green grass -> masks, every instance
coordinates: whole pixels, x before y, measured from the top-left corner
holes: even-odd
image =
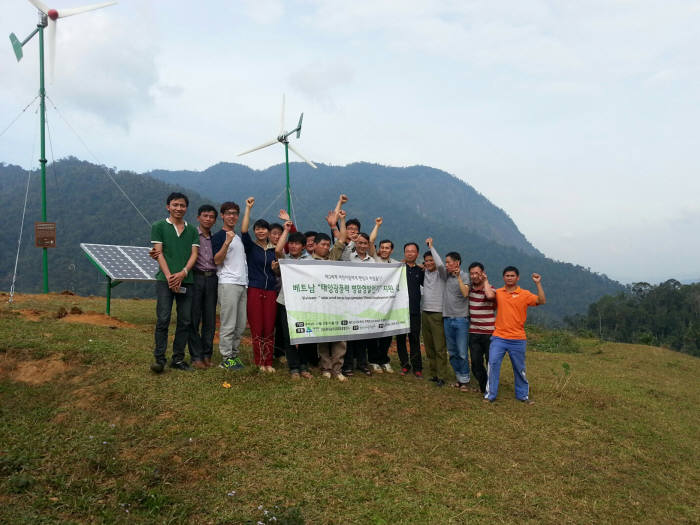
[[[512,369],[504,359],[498,403],[486,406],[479,396],[396,375],[352,378],[346,385],[318,378],[292,383],[284,372],[265,376],[250,368],[237,374],[217,369],[193,373],[168,371],[159,377],[150,373],[154,303],[150,301],[114,300],[113,314],[134,327],[116,328],[66,323],[52,316],[60,306],[103,311],[104,298],[22,296],[14,306],[0,309],[0,523],[162,522],[169,523],[543,523],[695,523],[699,522],[699,359],[654,347],[605,343],[534,330],[527,371],[536,405],[527,407],[513,400]],[[40,375],[58,355],[65,366],[63,372],[35,385],[16,380],[23,367],[33,363]],[[39,312],[40,321],[31,321],[17,312],[29,309]],[[244,361],[250,363],[249,349],[245,348]]]

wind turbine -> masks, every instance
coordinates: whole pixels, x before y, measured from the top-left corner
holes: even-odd
[[[39,36],[39,72],[40,122],[41,156],[39,160],[41,168],[42,208],[42,222],[47,222],[46,199],[46,165],[47,161],[45,157],[45,102],[44,61],[44,29],[48,27],[49,70],[52,81],[54,66],[56,31],[56,21],[61,18],[75,15],[109,6],[118,3],[113,1],[75,8],[57,10],[50,8],[38,0],[27,0],[39,10],[39,19],[36,28],[21,43],[14,33],[10,33],[10,40],[18,62],[23,58],[23,46],[29,42],[38,32]],[[47,248],[43,247],[43,292],[48,294],[48,257]]]
[[[307,159],[296,149],[289,143],[289,137],[295,133],[297,140],[300,136],[303,117],[303,112],[301,113],[297,127],[287,133],[284,129],[285,103],[285,97],[283,94],[279,135],[275,138],[263,144],[238,154],[240,156],[262,149],[275,144],[278,142],[283,144],[285,148],[286,182],[287,212],[291,215],[291,199],[290,188],[289,165],[289,157],[288,150],[292,151],[305,162],[316,170],[317,166],[314,163]]]

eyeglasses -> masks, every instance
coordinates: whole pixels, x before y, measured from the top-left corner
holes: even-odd
[[[223,215],[234,216],[238,216],[239,214],[239,212],[233,211],[228,211],[223,214]]]

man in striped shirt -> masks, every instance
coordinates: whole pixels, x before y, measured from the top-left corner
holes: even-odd
[[[473,261],[468,268],[471,284],[469,294],[469,313],[470,317],[469,336],[469,346],[473,376],[477,379],[481,392],[485,393],[487,381],[487,372],[486,365],[488,365],[490,340],[495,327],[495,301],[487,298],[484,289],[495,290],[489,283],[482,263]]]

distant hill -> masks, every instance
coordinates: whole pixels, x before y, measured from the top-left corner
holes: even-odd
[[[541,273],[548,296],[547,305],[532,312],[530,320],[557,325],[566,316],[585,312],[590,304],[607,294],[613,294],[623,289],[619,283],[582,267],[546,258],[530,244],[507,215],[472,188],[449,174],[428,167],[392,168],[360,163],[344,167],[319,166],[319,171],[295,162],[292,166],[294,216],[301,229],[328,230],[323,217],[334,205],[341,190],[349,195],[348,214],[362,221],[365,230],[369,230],[375,216],[382,215],[385,220],[380,237],[394,240],[399,259],[405,242],[416,241],[424,248],[424,238],[432,236],[440,253],[458,250],[465,261],[479,260],[485,264],[492,283],[501,284],[500,271],[507,263],[520,267],[523,287],[534,289],[528,275],[535,271]],[[259,172],[237,164],[218,164],[202,172],[170,172],[161,170],[143,174],[114,170],[69,157],[49,166],[47,174],[49,220],[58,222],[58,247],[50,252],[50,288],[54,291],[69,289],[81,294],[104,294],[104,280],[79,249],[80,242],[148,245],[150,229],[108,177],[105,170],[112,174],[150,222],[165,216],[165,197],[171,191],[178,189],[187,193],[191,200],[188,220],[193,220],[198,206],[206,201],[216,205],[228,198],[242,204],[249,195],[257,197],[253,216],[273,220],[284,203],[284,169],[279,165]],[[7,291],[10,287],[25,188],[27,171],[15,166],[0,165],[0,203],[7,219],[0,235],[0,241],[7,249],[0,254],[0,288]],[[39,250],[33,246],[33,222],[40,218],[40,194],[37,173],[32,178],[17,284],[18,291],[36,292],[41,290],[41,259]],[[115,296],[152,296],[152,286],[123,284],[115,289]]]
[[[70,290],[80,294],[105,294],[104,278],[85,256],[79,246],[81,242],[149,246],[150,227],[138,214],[108,177],[106,171],[110,173],[150,222],[166,217],[165,200],[170,191],[186,191],[191,202],[187,220],[193,221],[198,207],[205,199],[190,190],[186,190],[146,176],[124,171],[116,172],[109,168],[69,158],[47,166],[47,208],[49,221],[57,222],[57,248],[49,250],[49,286],[52,291]],[[5,249],[0,252],[0,290],[10,290],[27,179],[27,172],[16,166],[0,165],[0,207],[4,214],[3,227],[0,231],[0,243]],[[19,292],[40,292],[42,287],[41,249],[34,247],[34,221],[41,221],[41,202],[40,177],[38,170],[32,173],[16,286]],[[115,296],[152,296],[152,286],[141,284],[136,285],[124,283],[114,289]]]
[[[354,163],[344,167],[319,164],[316,170],[303,163],[291,163],[290,173],[296,219],[301,225],[318,223],[320,212],[334,205],[340,192],[346,193],[351,200],[348,206],[349,216],[360,218],[369,233],[371,229],[370,221],[379,214],[390,218],[383,228],[395,237],[401,235],[403,224],[443,224],[463,230],[504,246],[512,246],[529,255],[541,255],[522,234],[509,216],[469,185],[446,172],[425,166],[398,168],[366,163]],[[239,164],[219,163],[201,172],[155,170],[147,174],[164,181],[190,188],[212,199],[241,201],[252,194],[261,200],[256,209],[259,213],[274,202],[277,208],[286,206],[285,196],[280,193],[284,190],[284,165],[280,164],[263,170],[255,170]]]

